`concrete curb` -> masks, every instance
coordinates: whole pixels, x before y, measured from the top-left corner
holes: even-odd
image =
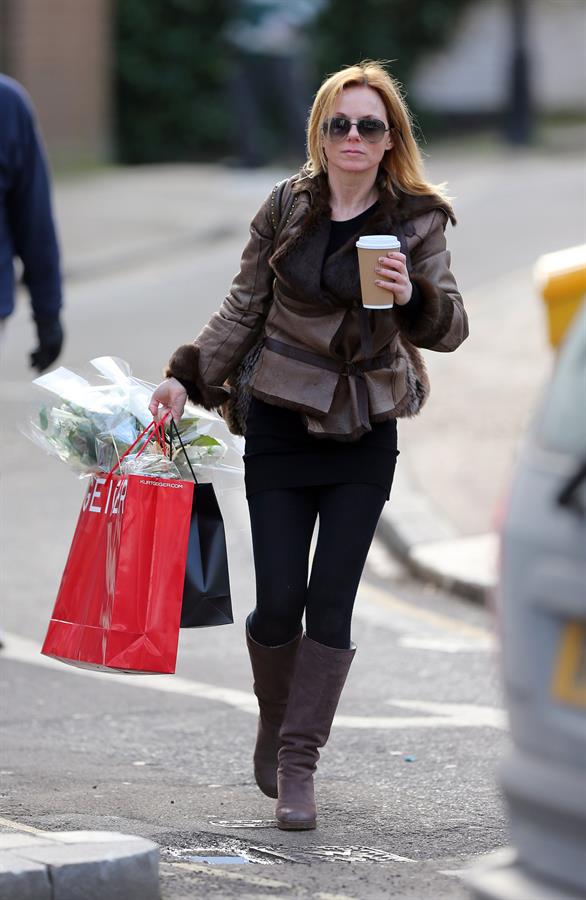
[[[159,900],[159,849],[153,842],[139,837],[111,832],[45,832],[32,830],[0,833],[0,899],[5,900]]]
[[[433,505],[427,496],[418,491],[404,468],[397,468],[390,501],[384,510],[379,525],[379,535],[388,548],[414,576],[477,603],[483,603],[496,584],[498,537],[493,533],[469,536],[460,536],[452,524],[445,519]]]

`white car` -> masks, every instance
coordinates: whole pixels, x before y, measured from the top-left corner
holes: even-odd
[[[583,900],[586,896],[586,302],[562,347],[551,382],[525,442],[511,487],[501,533],[501,572],[495,600],[505,694],[514,749],[502,766],[501,779],[508,807],[513,848],[488,857],[468,881],[477,900]]]

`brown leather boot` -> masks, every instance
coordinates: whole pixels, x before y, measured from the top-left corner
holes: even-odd
[[[277,772],[280,728],[284,717],[295,660],[301,639],[302,631],[291,641],[283,645],[273,647],[260,644],[250,636],[247,619],[246,630],[246,640],[254,677],[254,692],[258,698],[259,714],[256,744],[253,757],[255,781],[262,792],[272,798],[277,798]]]
[[[299,648],[284,720],[281,728],[278,773],[278,801],[276,810],[277,826],[284,830],[308,830],[316,827],[316,809],[313,780],[313,776],[319,757],[319,749],[326,744],[342,690],[355,653],[355,644],[348,650],[332,648],[318,643],[304,635]]]

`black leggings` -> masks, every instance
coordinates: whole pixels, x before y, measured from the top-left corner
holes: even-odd
[[[364,565],[387,494],[382,487],[369,484],[335,484],[325,486],[270,490],[257,493],[248,498],[251,523],[257,594],[257,606],[249,621],[250,635],[261,644],[274,646],[288,642],[297,634],[305,611],[307,636],[323,644],[342,649],[349,648],[352,610]],[[319,515],[318,539],[308,584],[309,552],[315,522]]]

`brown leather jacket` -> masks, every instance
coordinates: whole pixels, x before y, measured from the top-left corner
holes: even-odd
[[[265,341],[251,381],[252,394],[267,402],[301,411],[311,435],[352,441],[371,429],[371,422],[417,414],[429,394],[429,383],[419,348],[448,352],[456,349],[468,335],[467,317],[450,265],[444,233],[448,218],[455,222],[451,208],[439,197],[381,193],[379,205],[360,233],[398,233],[408,258],[411,279],[420,296],[415,316],[408,306],[369,312],[362,307],[355,237],[323,262],[330,231],[329,189],[324,175],[314,179],[301,175],[289,179],[283,192],[282,209],[291,209],[289,218],[275,238],[274,192],[269,196],[251,223],[249,240],[243,252],[240,269],[223,304],[192,343],[180,346],[170,359],[167,372],[184,383],[192,400],[209,408],[224,405],[230,392],[225,383],[262,335]]]

